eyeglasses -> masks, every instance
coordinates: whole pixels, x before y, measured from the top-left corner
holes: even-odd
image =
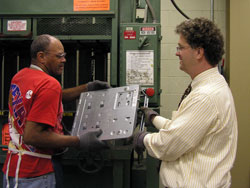
[[[177,52],[179,52],[183,50],[184,49],[190,48],[190,46],[177,46],[176,48]]]
[[[55,54],[55,56],[60,59],[62,58],[65,58],[66,56],[66,52],[58,54]]]
[[[55,54],[56,57],[60,59],[63,58],[67,57],[66,56],[66,53],[65,52],[63,53]]]
[[[66,53],[65,52],[63,53],[53,54],[59,59],[61,59],[66,57]],[[54,53],[46,52],[44,53],[52,54]]]

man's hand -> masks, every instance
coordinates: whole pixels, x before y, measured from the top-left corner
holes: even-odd
[[[137,132],[133,137],[133,147],[135,151],[136,151],[138,155],[141,155],[145,149],[145,147],[143,141],[144,137],[149,133],[146,132]]]
[[[101,81],[97,80],[96,80],[92,82],[88,82],[87,85],[87,87],[88,91],[92,91],[106,89],[110,88],[109,84],[106,82]]]
[[[140,109],[144,114],[145,122],[146,126],[154,126],[152,122],[152,118],[155,116],[159,115],[158,113],[149,108],[143,107],[140,108]]]
[[[102,134],[102,130],[101,129],[97,129],[95,130],[91,130],[87,131],[82,134],[78,136],[80,141],[80,148],[86,151],[94,151],[102,149],[107,149],[108,147],[104,142],[98,139],[98,137]]]

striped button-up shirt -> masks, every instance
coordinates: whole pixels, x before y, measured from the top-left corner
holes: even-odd
[[[144,144],[149,154],[158,159],[162,160],[160,171],[160,177],[164,186],[172,188],[217,188],[221,187],[226,188],[230,187],[231,183],[230,169],[232,168],[236,156],[237,140],[238,131],[237,130],[237,121],[234,102],[230,89],[224,78],[218,71],[216,67],[203,72],[195,77],[192,82],[192,91],[182,102],[177,111],[173,112],[172,119],[170,120],[160,116],[154,118],[153,123],[159,132],[145,135]]]

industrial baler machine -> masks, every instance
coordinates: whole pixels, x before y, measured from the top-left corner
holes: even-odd
[[[131,98],[123,98],[124,94],[130,96],[130,88],[136,87],[140,90],[139,95],[148,88],[153,88],[155,93],[147,102],[149,107],[159,110],[160,102],[160,44],[161,38],[160,15],[160,0],[46,0],[42,1],[24,0],[1,0],[0,5],[0,70],[1,74],[0,91],[0,127],[2,131],[2,139],[0,154],[0,168],[4,162],[9,138],[7,129],[8,115],[8,93],[11,79],[17,71],[30,65],[30,46],[33,39],[42,34],[50,34],[61,40],[67,54],[65,67],[62,75],[56,77],[64,89],[94,80],[108,81],[114,90],[114,96],[118,93],[120,97],[116,98],[119,103],[114,102],[114,97],[107,96],[106,100],[115,103],[119,115],[128,112],[118,105],[129,102],[137,103],[136,108],[146,103],[139,97],[136,102]],[[73,148],[66,148],[60,155],[63,166],[64,176],[64,187],[80,187],[127,188],[138,187],[153,188],[158,187],[159,176],[157,171],[158,161],[145,154],[138,162],[137,156],[133,151],[130,137],[118,137],[107,141],[110,148],[101,152],[91,152],[87,153]],[[72,127],[76,122],[76,115],[80,108],[79,99],[75,102],[64,104],[64,113],[63,122],[66,134],[72,134]],[[131,115],[128,119],[132,116],[136,123],[136,115]],[[122,123],[118,125],[122,131]],[[152,128],[147,128],[151,131],[156,131]],[[117,88],[124,89],[123,93]],[[118,135],[119,131],[113,133]],[[92,112],[97,113],[98,109]],[[125,130],[126,133],[132,130]]]

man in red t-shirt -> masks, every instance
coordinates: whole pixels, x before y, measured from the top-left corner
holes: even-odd
[[[52,75],[61,75],[66,61],[65,56],[64,48],[61,42],[55,37],[48,35],[41,35],[31,44],[31,66],[20,71],[12,78],[9,95],[9,130],[11,139],[5,163],[3,168],[4,176],[4,187],[25,187],[29,186],[42,188],[46,183],[48,188],[55,187],[55,176],[51,158],[55,149],[66,147],[79,147],[87,151],[90,149],[96,150],[106,147],[105,143],[98,139],[103,130],[100,129],[77,136],[64,135],[61,123],[63,111],[62,101],[71,101],[79,97],[81,92],[105,89],[109,87],[107,82],[95,81],[72,88],[62,90],[61,85]]]

